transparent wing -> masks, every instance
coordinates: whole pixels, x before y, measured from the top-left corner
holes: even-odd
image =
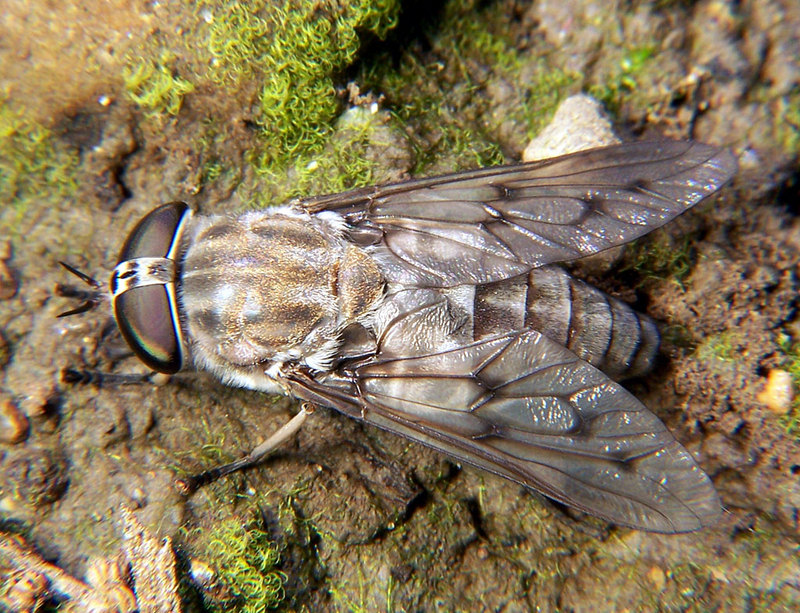
[[[501,475],[565,503],[618,524],[651,531],[670,533],[692,531],[714,523],[720,512],[720,502],[710,480],[656,416],[619,385],[569,351],[535,331],[526,330],[427,355],[379,359],[354,369],[336,381],[321,381],[299,374],[291,381],[296,396],[339,409],[356,418],[419,441],[468,463]]]
[[[331,209],[344,217],[355,241],[375,245],[375,254],[388,280],[430,287],[447,287],[464,283],[477,284],[513,277],[545,264],[583,257],[632,240],[666,223],[721,187],[736,171],[736,161],[729,150],[693,142],[659,141],[630,143],[585,151],[538,162],[490,168],[313,198],[294,203],[313,213]]]

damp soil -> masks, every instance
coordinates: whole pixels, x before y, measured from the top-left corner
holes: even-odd
[[[729,187],[631,250],[575,266],[575,272],[661,321],[665,339],[661,362],[653,374],[625,385],[665,422],[713,479],[725,507],[718,525],[697,534],[665,536],[619,528],[561,507],[493,475],[456,465],[440,454],[320,408],[295,438],[266,463],[184,497],[174,487],[175,478],[239,456],[289,419],[298,408],[287,398],[228,388],[203,373],[183,373],[160,385],[102,386],[63,382],[63,368],[134,373],[145,370],[127,353],[105,308],[59,320],[55,316],[73,305],[52,290],[58,283],[73,283],[56,262],[62,259],[104,280],[128,231],[154,204],[183,198],[207,213],[242,210],[242,190],[259,189],[246,159],[255,137],[241,116],[222,127],[222,150],[238,170],[224,181],[204,185],[196,138],[203,125],[205,92],[156,126],[123,94],[121,56],[164,27],[175,29],[185,15],[157,3],[97,3],[90,16],[15,1],[0,19],[0,79],[6,100],[50,127],[55,138],[78,152],[77,190],[63,198],[13,204],[15,194],[1,194],[5,278],[17,291],[0,301],[0,398],[22,412],[30,423],[22,443],[0,443],[0,520],[4,529],[22,530],[45,557],[80,578],[92,556],[108,555],[119,548],[118,508],[127,503],[156,534],[173,536],[182,556],[206,556],[198,534],[231,517],[263,525],[281,547],[287,610],[702,611],[792,610],[800,604],[800,408],[769,409],[760,395],[770,371],[790,368],[799,338],[800,230],[798,182],[800,61],[800,9],[796,3],[762,0],[747,2],[567,3],[484,2],[479,10],[506,19],[523,61],[548,63],[577,75],[570,93],[584,89],[610,103],[622,137],[662,135],[730,145],[739,159],[740,173]],[[511,117],[512,88],[487,65],[469,66],[484,78],[483,101],[494,117]],[[487,126],[510,159],[525,147],[518,124],[500,121]],[[663,265],[662,246],[685,251],[684,269]],[[405,176],[414,168],[409,156],[397,156],[386,176]],[[404,35],[393,40],[425,59],[431,47]],[[659,254],[639,262],[638,253]]]

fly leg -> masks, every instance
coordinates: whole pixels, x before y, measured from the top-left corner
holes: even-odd
[[[246,456],[228,464],[218,466],[198,474],[176,480],[176,486],[183,495],[189,495],[201,487],[231,473],[259,464],[263,459],[277,447],[295,435],[306,420],[314,411],[314,406],[308,403],[303,403],[299,412],[290,420],[255,448]]]
[[[166,382],[170,377],[153,371],[146,373],[117,374],[91,370],[64,368],[61,372],[61,378],[62,382],[70,384],[91,384],[99,387],[103,386],[130,385],[145,383],[151,383],[155,385],[160,385]]]

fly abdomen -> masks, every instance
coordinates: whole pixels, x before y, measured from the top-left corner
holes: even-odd
[[[659,335],[656,325],[649,317],[639,314],[626,304],[583,282],[574,278],[561,268],[547,266],[532,270],[528,275],[500,282],[480,285],[475,288],[473,332],[476,340],[514,329],[535,329],[570,350],[614,379],[623,379],[643,375],[652,368],[659,345]]]
[[[567,347],[583,359],[602,370],[610,377],[618,380],[643,375],[652,368],[660,342],[660,335],[652,319],[635,311],[627,304],[606,294],[600,290],[573,277],[559,267],[543,267],[532,271],[528,276],[527,310],[526,326],[534,328]]]

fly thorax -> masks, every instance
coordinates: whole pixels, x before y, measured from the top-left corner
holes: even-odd
[[[349,309],[351,317],[362,309],[362,304],[375,290],[363,277],[373,272],[363,258],[349,252],[345,245],[318,220],[304,216],[258,213],[235,218],[211,217],[196,229],[183,263],[182,278],[182,300],[194,356],[199,365],[219,371],[231,367],[240,371],[262,371],[267,363],[312,360],[320,350],[327,355],[335,352],[343,311]],[[344,273],[347,263],[354,264],[355,273]]]
[[[347,245],[344,250],[336,274],[335,293],[338,298],[340,313],[340,323],[343,327],[352,323],[362,321],[375,307],[379,303],[384,291],[385,282],[374,259],[367,254],[363,249],[354,245]]]

